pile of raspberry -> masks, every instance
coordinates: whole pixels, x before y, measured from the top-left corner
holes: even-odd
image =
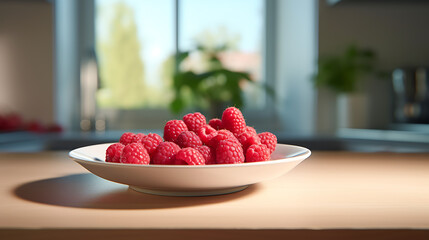
[[[216,118],[212,119],[207,123],[205,116],[198,112],[186,114],[182,120],[170,120],[165,125],[163,138],[154,132],[147,135],[140,133],[135,134],[128,132],[124,133],[120,138],[119,142],[109,146],[106,151],[106,162],[134,164],[193,165],[226,164],[235,164],[239,163],[267,161],[269,160],[276,147],[277,139],[275,135],[269,132],[257,133],[254,128],[246,125],[245,120],[240,110],[234,107],[229,107],[224,111],[221,119]]]

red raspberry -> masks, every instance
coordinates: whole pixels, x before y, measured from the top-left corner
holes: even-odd
[[[245,120],[240,110],[234,107],[229,107],[223,112],[222,119],[222,127],[230,131],[234,134],[238,135],[245,131],[246,125]]]
[[[246,133],[248,132],[252,134],[257,135],[257,134],[256,130],[252,127],[248,126],[246,126],[243,132],[242,132],[238,134],[234,133],[236,134],[233,135],[237,137],[238,140],[238,138],[241,134]]]
[[[236,142],[241,145],[241,144],[238,140],[234,135],[234,134],[227,130],[220,130],[218,131],[213,133],[208,136],[209,140],[208,146],[213,147],[211,148],[216,149],[218,144],[221,140],[230,140]]]
[[[41,123],[38,121],[31,121],[30,123],[26,124],[25,129],[26,130],[31,132],[40,133],[44,132],[46,131],[46,127]]]
[[[214,118],[209,121],[209,125],[216,130],[218,130],[222,129],[222,122],[221,120],[217,118]]]
[[[119,142],[123,144],[123,145],[127,145],[131,143],[133,143],[134,138],[135,134],[130,132],[125,132],[125,134],[124,132],[120,138]]]
[[[246,152],[246,162],[253,162],[268,161],[270,158],[270,150],[263,144],[254,144],[250,146],[249,146]]]
[[[123,151],[120,158],[120,162],[122,163],[133,164],[137,164],[148,165],[150,162],[150,157],[146,150],[141,143],[131,143],[124,147]]]
[[[204,146],[199,146],[194,149],[198,150],[204,157],[206,166],[207,165],[212,164],[216,164],[215,150],[214,152],[210,147],[203,145]]]
[[[23,120],[22,120],[21,116],[15,113],[9,113],[3,116],[0,116],[0,130],[9,131],[15,131],[21,129],[23,124]]]
[[[245,160],[242,147],[241,147],[240,143],[226,139],[228,140],[221,140],[218,144],[217,148],[216,149],[216,163],[219,164],[230,164],[243,163]]]
[[[256,135],[257,135],[257,133],[255,129],[256,128],[254,128],[250,126],[246,126],[246,127],[245,131],[248,132],[250,132]]]
[[[61,132],[63,131],[63,127],[57,123],[52,123],[54,124],[50,124],[47,128],[49,129],[46,129],[50,132]]]
[[[277,143],[277,137],[273,134],[269,132],[264,132],[257,135],[260,139],[262,144],[266,145],[269,150],[271,155],[275,150]]]
[[[147,135],[143,134],[144,133],[138,133],[134,135],[132,139],[133,144],[134,143],[141,142],[142,138]]]
[[[119,143],[115,143],[111,145],[106,149],[106,162],[112,162],[119,163],[122,152],[125,146],[123,144]]]
[[[180,151],[180,147],[176,144],[172,142],[161,142],[158,146],[153,154],[152,161],[153,164],[174,165],[174,156]]]
[[[175,164],[178,165],[205,165],[205,160],[203,155],[197,150],[193,148],[189,147],[180,150],[175,156]]]
[[[209,142],[212,136],[211,134],[217,132],[216,130],[211,127],[211,126],[207,124],[199,129],[198,134],[199,137],[204,144],[208,145]]]
[[[237,139],[239,140],[243,147],[244,152],[245,154],[248,148],[248,147],[254,144],[261,144],[261,142],[257,134],[252,132],[253,131],[246,131],[238,136]]]
[[[197,133],[200,128],[206,125],[206,119],[204,115],[199,112],[194,112],[196,113],[190,113],[184,116],[183,119],[189,131],[193,131],[193,132]]]
[[[170,120],[165,124],[164,131],[164,140],[167,141],[171,142],[175,142],[177,137],[179,136],[181,132],[186,131],[188,131],[188,129],[185,123],[181,120]]]
[[[197,136],[195,132],[191,131],[184,131],[178,136],[175,143],[179,145],[182,148],[191,147],[195,147],[203,145],[201,139]]]
[[[142,145],[145,147],[148,152],[150,156],[152,156],[158,145],[163,141],[162,137],[155,133],[151,133],[146,136],[143,137],[141,141]]]

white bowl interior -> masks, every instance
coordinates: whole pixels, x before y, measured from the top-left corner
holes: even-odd
[[[311,154],[310,150],[302,147],[290,145],[278,144],[276,150],[272,155],[271,161],[261,162],[237,164],[211,165],[201,166],[167,165],[140,165],[113,163],[104,162],[106,149],[112,143],[88,146],[76,149],[69,153],[70,157],[89,171],[98,176],[111,181],[128,185],[142,192],[156,193],[164,195],[170,195],[167,193],[175,193],[171,195],[200,195],[197,193],[205,193],[201,195],[207,195],[223,193],[227,193],[229,189],[233,192],[237,189],[244,189],[245,186],[281,176],[292,169]]]

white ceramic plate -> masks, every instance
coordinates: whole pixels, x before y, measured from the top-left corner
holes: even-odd
[[[278,144],[275,151],[272,155],[270,161],[238,164],[227,164],[196,166],[176,165],[141,165],[114,163],[104,162],[106,148],[112,143],[87,146],[70,151],[69,155],[72,159],[94,174],[100,177],[111,181],[128,185],[134,190],[142,192],[161,195],[180,196],[202,196],[223,194],[235,192],[245,189],[249,185],[281,176],[289,171],[311,155],[311,151],[302,147],[290,145]]]

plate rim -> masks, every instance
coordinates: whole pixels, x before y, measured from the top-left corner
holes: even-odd
[[[83,148],[99,146],[104,145],[109,145],[114,143],[100,143],[102,144],[97,144],[80,147],[69,151],[68,156],[73,160],[77,162],[84,162],[92,164],[107,166],[111,165],[114,166],[132,167],[134,168],[138,167],[149,168],[184,168],[188,169],[193,168],[222,168],[229,167],[227,168],[238,167],[255,166],[276,164],[289,162],[293,162],[298,160],[302,160],[306,159],[311,156],[312,152],[307,148],[301,146],[288,144],[277,144],[277,146],[284,146],[298,148],[302,150],[302,152],[300,152],[296,155],[289,157],[268,161],[258,162],[243,163],[237,164],[222,164],[200,165],[169,165],[153,164],[145,165],[137,164],[115,163],[111,162],[99,161],[85,157],[88,159],[80,158],[85,156],[81,155],[81,157],[75,155],[79,155],[78,150]]]

